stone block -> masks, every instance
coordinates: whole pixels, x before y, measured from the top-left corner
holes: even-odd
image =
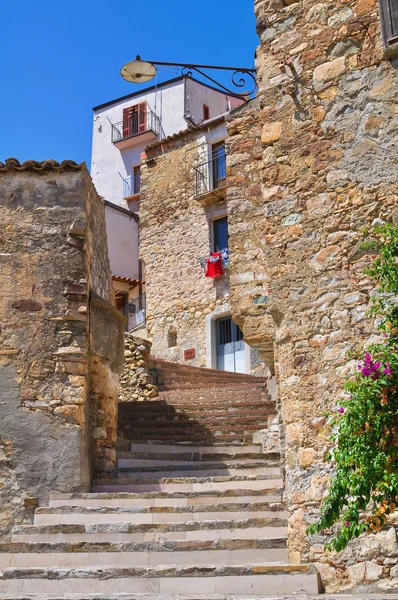
[[[15,301],[11,305],[11,307],[22,312],[30,312],[41,311],[43,307],[41,303],[35,300],[31,299],[23,299]]]
[[[316,451],[312,448],[300,448],[298,452],[298,463],[300,467],[304,469],[308,469],[313,463],[316,455]]]
[[[271,144],[276,141],[281,137],[282,127],[282,122],[274,122],[272,123],[265,123],[262,129],[261,140],[263,144]]]
[[[324,84],[337,78],[343,74],[346,70],[345,61],[345,57],[343,56],[333,60],[329,62],[324,63],[318,66],[314,69],[313,78],[314,84],[318,89]]]

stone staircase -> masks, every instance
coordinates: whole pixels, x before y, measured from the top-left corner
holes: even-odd
[[[95,481],[91,494],[52,494],[49,506],[36,509],[33,524],[15,527],[11,542],[0,546],[0,598],[61,598],[73,600],[88,598],[163,598],[167,599],[276,598],[306,598],[319,593],[319,577],[312,565],[290,565],[287,553],[287,514],[282,504],[283,481],[279,453],[264,453],[261,445],[251,443],[254,431],[267,426],[277,411],[265,391],[265,380],[244,376],[227,378],[208,373],[192,373],[190,383],[169,369],[162,382],[158,382],[161,397],[145,402],[130,402],[120,406],[120,444],[117,475],[114,479]],[[206,386],[202,385],[199,377],[207,377]]]

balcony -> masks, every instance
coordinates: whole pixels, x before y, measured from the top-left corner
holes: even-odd
[[[144,329],[146,325],[146,294],[144,293],[124,307],[122,311],[125,316],[128,320],[127,324],[126,329],[129,332],[135,331],[139,329]]]
[[[215,199],[225,199],[226,177],[226,157],[225,152],[219,152],[212,156],[211,160],[194,167],[195,173],[195,198],[202,202],[206,203]]]
[[[138,174],[131,175],[126,178],[123,178],[123,198],[127,200],[128,199],[140,194],[140,173],[136,173]]]
[[[117,123],[112,124],[111,133],[112,143],[119,149],[123,149],[131,147],[137,144],[149,143],[157,138],[160,132],[160,119],[152,110],[147,110],[143,113],[136,112],[132,114],[126,119]]]

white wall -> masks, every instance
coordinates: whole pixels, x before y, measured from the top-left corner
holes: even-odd
[[[109,201],[127,208],[127,205],[123,198],[123,182],[119,172],[124,178],[132,174],[132,167],[140,164],[140,154],[149,141],[141,142],[139,136],[135,139],[137,143],[133,147],[120,150],[111,142],[111,123],[121,122],[123,118],[123,109],[142,102],[147,102],[149,109],[155,112],[161,120],[161,138],[166,137],[185,129],[187,124],[184,118],[184,79],[160,88],[157,91],[153,90],[123,101],[117,101],[111,105],[94,112],[91,176],[99,194]]]
[[[149,141],[141,142],[139,136],[134,138],[136,143],[133,147],[122,149],[117,148],[111,141],[111,123],[118,123],[122,121],[123,115],[123,109],[142,102],[147,102],[149,108],[161,118],[161,138],[167,137],[187,128],[188,123],[184,116],[184,103],[185,85],[187,98],[186,107],[188,112],[195,123],[200,123],[203,119],[203,103],[210,107],[210,118],[222,114],[235,107],[240,105],[243,101],[209,88],[189,78],[185,78],[170,84],[163,85],[159,89],[136,95],[132,98],[121,101],[116,101],[112,104],[101,109],[96,110],[94,114],[91,175],[95,186],[99,194],[109,201],[120,206],[127,208],[127,204],[123,198],[123,179],[132,174],[133,166],[140,165],[140,155]]]
[[[206,104],[210,110],[210,119],[222,114],[240,105],[245,101],[229,96],[225,93],[214,90],[202,85],[194,80],[187,78],[187,108],[191,117],[195,124],[201,123],[203,120],[203,104]]]
[[[138,224],[135,219],[106,205],[105,210],[105,214],[109,256],[112,275],[137,279],[139,278],[138,247]]]

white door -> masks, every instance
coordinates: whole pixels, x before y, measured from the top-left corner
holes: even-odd
[[[245,344],[243,340],[243,334],[237,325],[232,321],[231,317],[224,317],[216,321],[216,343],[217,369],[220,370],[241,373],[246,373]]]

